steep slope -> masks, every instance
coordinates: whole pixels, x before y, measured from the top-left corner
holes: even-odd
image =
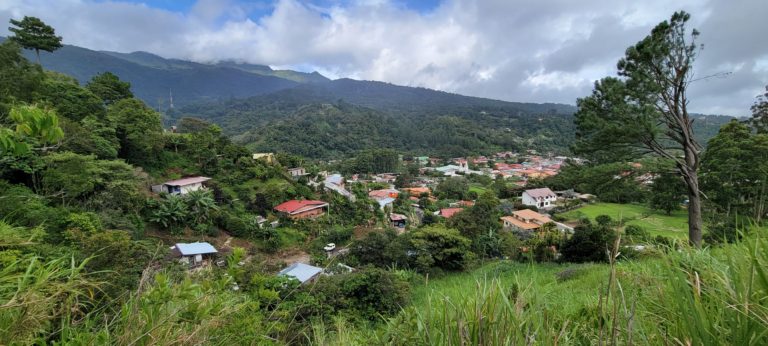
[[[183,108],[179,114],[196,116],[218,124],[238,141],[256,150],[284,151],[316,158],[330,158],[349,155],[360,149],[387,147],[407,152],[452,156],[485,153],[500,149],[522,149],[534,147],[538,149],[565,152],[573,139],[574,129],[571,116],[576,107],[559,104],[541,104],[509,102],[465,96],[422,88],[404,87],[381,82],[340,79],[325,83],[305,84],[273,93],[244,99],[192,105]]]

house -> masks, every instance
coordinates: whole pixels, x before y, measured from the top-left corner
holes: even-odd
[[[169,181],[159,185],[152,186],[152,191],[158,193],[162,192],[174,195],[184,195],[190,192],[204,189],[204,185],[202,184],[212,179],[207,177],[198,176],[196,177],[189,177],[181,179]]]
[[[383,210],[387,207],[386,206],[391,204],[395,202],[396,199],[395,198],[387,197],[386,198],[378,199],[376,199],[376,201],[379,205],[381,210]]]
[[[307,174],[304,168],[302,167],[298,167],[294,168],[289,168],[288,167],[287,172],[291,177],[296,178],[307,175]]]
[[[375,200],[377,200],[387,198],[397,198],[399,194],[399,191],[395,189],[380,189],[378,190],[373,190],[368,193],[369,197]]]
[[[472,207],[475,205],[475,201],[471,200],[463,200],[456,202],[457,206],[462,207]]]
[[[391,213],[389,217],[390,220],[393,227],[398,228],[405,228],[407,224],[407,217],[404,215],[395,213]]]
[[[530,206],[535,206],[538,208],[547,208],[552,207],[557,198],[557,196],[553,191],[548,188],[540,188],[536,189],[532,189],[524,191],[522,195],[522,204]]]
[[[302,263],[297,262],[282,270],[276,275],[281,276],[285,276],[293,278],[298,280],[302,284],[310,282],[314,280],[323,272],[322,268],[317,267]]]
[[[559,191],[555,191],[556,194],[560,197],[564,199],[578,199],[580,194],[576,192],[572,189],[568,189],[568,190]]]
[[[419,197],[423,194],[431,195],[431,190],[427,187],[414,187],[410,188],[402,188],[401,190],[404,192],[408,193],[410,196],[415,197]]]
[[[450,218],[455,215],[455,214],[464,210],[463,208],[445,208],[439,210],[438,215],[443,217],[446,218]]]
[[[394,203],[399,194],[399,191],[392,189],[381,189],[379,190],[373,190],[369,192],[369,197],[377,202],[382,210],[388,205]]]
[[[324,186],[326,190],[334,191],[351,200],[354,201],[355,199],[353,194],[345,188],[345,179],[339,174],[333,174],[327,176],[324,181]]]
[[[171,251],[175,256],[180,258],[179,262],[193,266],[198,266],[202,264],[204,260],[210,258],[219,252],[210,244],[206,242],[196,242],[194,243],[178,243],[171,247]]]
[[[441,173],[446,176],[452,176],[457,175],[458,172],[464,172],[460,166],[454,165],[448,165],[444,166],[435,168],[435,170]]]
[[[274,210],[285,214],[292,219],[300,219],[315,218],[324,215],[329,205],[327,202],[316,200],[289,200],[275,207]]]
[[[374,181],[380,183],[393,183],[396,181],[397,177],[396,175],[387,173],[381,173],[383,174],[378,174],[374,176]]]
[[[274,153],[254,153],[252,156],[253,160],[261,160],[267,163],[272,164],[276,162],[275,155]]]
[[[553,222],[549,217],[527,209],[514,211],[511,216],[505,216],[501,218],[501,220],[505,229],[509,229],[521,231],[533,231],[537,230],[546,223]]]

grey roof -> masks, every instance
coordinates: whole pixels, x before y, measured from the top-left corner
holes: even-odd
[[[343,182],[343,177],[339,174],[334,174],[327,177],[326,176],[325,182],[328,183],[332,183],[337,185],[341,185]]]
[[[169,181],[164,183],[164,185],[175,186],[183,186],[195,184],[205,182],[212,179],[207,177],[198,176],[196,177],[191,177],[180,179]]]
[[[297,279],[302,283],[304,283],[323,271],[323,268],[316,267],[306,264],[297,262],[286,268],[282,270],[277,274],[280,276],[289,276],[293,277]]]
[[[395,199],[390,197],[386,197],[388,198],[385,198],[378,200],[377,201],[380,206],[383,207],[395,201]]]
[[[551,189],[547,188],[536,188],[538,189],[534,189],[526,190],[525,193],[534,198],[542,198],[552,196],[552,197],[556,197],[556,195]]]
[[[201,254],[206,254],[217,253],[217,250],[210,244],[206,242],[196,242],[194,243],[179,243],[175,244],[176,249],[180,252],[182,256],[187,256]]]
[[[442,172],[445,172],[453,170],[460,170],[461,168],[460,166],[454,165],[446,165],[448,166],[444,166],[435,168],[435,170]]]

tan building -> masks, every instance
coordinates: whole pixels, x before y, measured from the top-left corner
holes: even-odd
[[[553,221],[548,217],[531,210],[526,209],[513,212],[511,216],[507,216],[501,217],[501,222],[502,220],[505,229],[508,229],[522,231],[536,231],[543,225]]]

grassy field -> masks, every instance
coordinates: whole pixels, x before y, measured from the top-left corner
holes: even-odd
[[[768,290],[768,253],[766,240],[752,238],[742,243],[702,250],[684,248],[651,258],[618,262],[614,268],[606,264],[533,264],[504,261],[486,264],[470,272],[456,273],[414,284],[412,304],[376,331],[362,330],[359,335],[337,325],[335,342],[317,344],[361,344],[365,334],[377,344],[452,345],[496,345],[519,344],[554,345],[620,344],[765,345],[768,340],[768,309],[764,304]]]
[[[593,220],[599,215],[607,215],[611,217],[615,220],[628,220],[626,224],[636,225],[644,228],[653,236],[660,235],[680,239],[687,239],[687,212],[682,209],[675,211],[670,215],[667,215],[662,212],[651,209],[646,206],[634,204],[595,203],[561,214],[569,220],[574,221],[585,216]]]
[[[531,303],[549,309],[556,310],[562,314],[577,314],[586,306],[596,305],[598,298],[598,288],[602,282],[607,280],[609,268],[606,264],[567,264],[539,263],[531,264],[503,261],[488,264],[474,271],[454,274],[434,280],[429,280],[423,285],[414,286],[413,299],[413,305],[419,310],[427,306],[437,297],[445,302],[456,302],[466,298],[468,292],[476,292],[480,286],[492,280],[497,280],[505,288],[530,295]]]
[[[479,184],[470,184],[469,191],[471,192],[473,191],[480,195],[483,193],[488,189]]]

